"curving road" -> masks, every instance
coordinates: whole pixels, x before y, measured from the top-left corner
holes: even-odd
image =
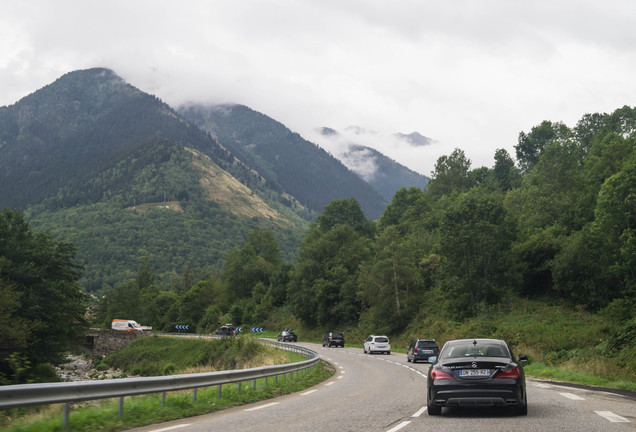
[[[265,432],[302,431],[377,431],[393,432],[470,430],[475,431],[521,430],[525,432],[554,431],[636,431],[636,402],[634,398],[601,391],[569,387],[528,379],[529,414],[518,418],[505,409],[468,410],[464,409],[444,409],[441,416],[429,416],[426,412],[426,373],[429,365],[407,363],[404,354],[378,355],[363,354],[360,348],[328,348],[313,344],[301,343],[301,345],[316,351],[336,368],[336,374],[327,381],[303,392],[207,415],[135,429],[136,432],[166,432],[170,431],[201,432],[222,431],[229,432],[261,431]]]

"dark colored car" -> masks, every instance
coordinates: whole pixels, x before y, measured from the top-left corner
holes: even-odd
[[[323,338],[322,346],[332,347],[333,346],[337,347],[339,346],[344,348],[345,341],[342,333],[334,332],[327,332]]]
[[[291,330],[283,330],[278,336],[277,340],[283,342],[297,342],[297,335]]]
[[[428,376],[427,408],[429,415],[440,415],[443,407],[476,407],[511,406],[517,415],[527,415],[527,407],[525,374],[522,364],[528,361],[524,354],[516,358],[505,341],[496,339],[465,339],[448,341],[444,344],[436,361],[429,369]]]
[[[226,324],[218,329],[216,332],[216,335],[229,336],[236,335],[237,331],[235,326],[231,324]]]
[[[428,359],[433,356],[437,357],[439,353],[439,347],[436,341],[432,339],[415,339],[410,342],[407,348],[407,362],[411,362],[416,363],[417,361],[421,361],[428,362]]]

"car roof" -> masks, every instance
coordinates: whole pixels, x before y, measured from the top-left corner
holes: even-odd
[[[500,339],[480,338],[472,338],[470,339],[459,339],[447,341],[445,345],[454,345],[477,342],[478,343],[486,343],[503,345],[507,345],[506,342]]]

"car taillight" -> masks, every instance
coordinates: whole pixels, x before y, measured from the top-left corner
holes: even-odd
[[[519,367],[515,367],[507,371],[502,371],[494,378],[511,379],[516,379],[520,376],[520,372]]]
[[[418,350],[417,348],[414,348],[414,354],[417,354]]]
[[[451,375],[445,372],[435,369],[434,368],[431,372],[431,379],[434,381],[448,379],[454,379]]]

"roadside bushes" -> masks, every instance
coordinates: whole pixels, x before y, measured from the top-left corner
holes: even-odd
[[[106,357],[103,362],[112,367],[140,376],[155,376],[171,374],[248,368],[265,365],[282,364],[289,362],[289,358],[283,353],[273,348],[264,345],[254,340],[240,337],[231,337],[214,339],[192,338],[179,338],[153,336],[139,339],[123,349]]]

